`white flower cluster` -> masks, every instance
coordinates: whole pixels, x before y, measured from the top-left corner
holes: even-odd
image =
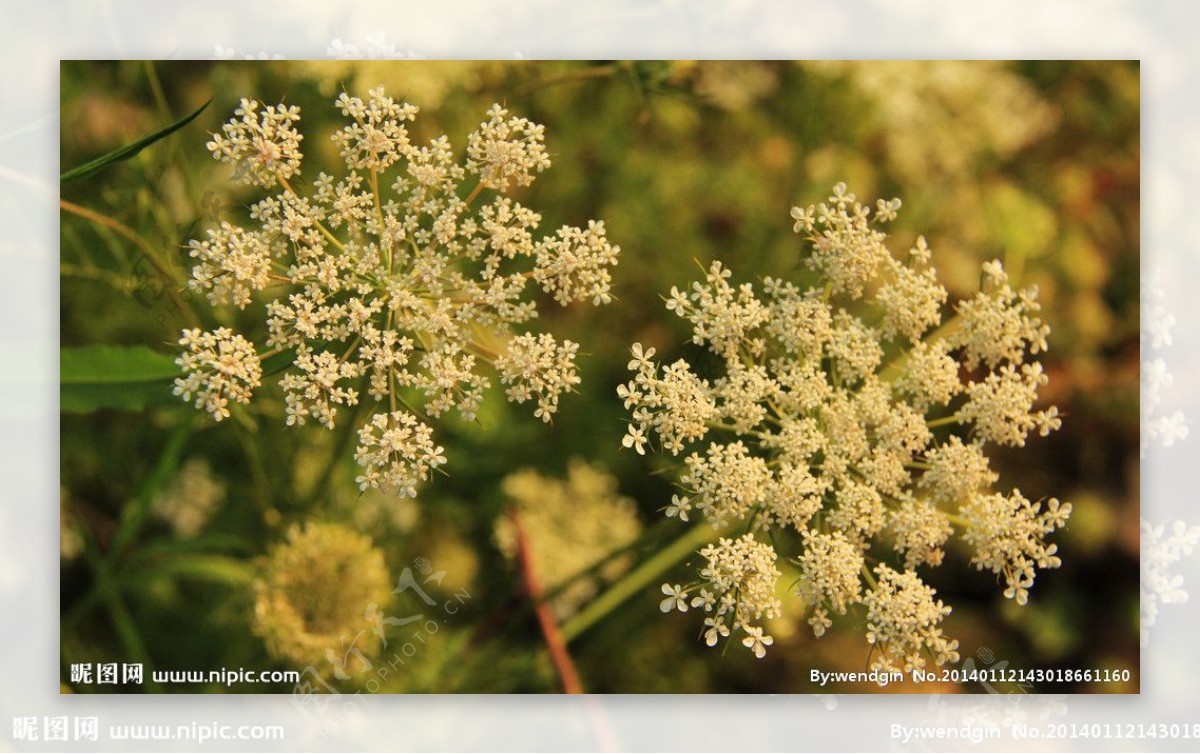
[[[506,391],[510,400],[520,404],[535,398],[538,406],[534,415],[548,423],[557,409],[559,395],[580,382],[574,360],[579,345],[568,340],[560,344],[551,336],[544,333],[537,336],[527,333],[511,339],[507,352],[496,359],[495,365],[501,376],[501,382],[510,386]]]
[[[409,497],[415,497],[417,487],[428,478],[432,471],[446,462],[442,446],[435,446],[432,437],[432,429],[407,412],[375,413],[371,421],[358,429],[360,444],[354,456],[364,471],[356,480],[362,489],[386,487]]]
[[[744,530],[738,547],[758,553],[740,566],[765,570],[740,576],[762,586],[776,578],[774,547],[799,540],[797,591],[817,637],[855,606],[865,607],[878,667],[920,667],[925,651],[939,664],[956,659],[955,644],[941,636],[940,622],[950,612],[921,581],[915,569],[942,564],[946,542],[956,533],[974,549],[973,563],[1006,579],[1005,595],[1024,605],[1037,568],[1057,568],[1056,547],[1045,539],[1065,524],[1071,505],[1029,503],[1018,491],[998,495],[985,450],[988,443],[1022,446],[1031,431],[1044,435],[1061,425],[1056,408],[1035,410],[1038,390],[1048,381],[1041,364],[1030,358],[1047,350],[1048,327],[1040,320],[1036,289],[1014,291],[999,261],[983,265],[984,285],[976,296],[952,308],[931,264],[932,254],[924,238],[917,239],[902,263],[889,250],[879,225],[895,218],[900,200],[882,200],[867,208],[840,183],[823,204],[791,210],[795,228],[812,246],[807,265],[821,275],[821,283],[807,289],[779,279],[764,279],[761,294],[749,283],[732,284],[732,273],[718,261],[687,292],[673,287],[665,306],[692,325],[692,342],[714,354],[718,367],[701,375],[685,360],[659,363],[655,349],[634,343],[628,367],[634,376],[617,390],[631,416],[622,444],[643,454],[651,447],[684,458],[685,470],[665,515],[685,521],[698,511],[717,531]],[[686,607],[697,586],[665,585],[663,606]],[[708,621],[707,643],[756,624]],[[891,546],[904,571],[877,562],[880,542]],[[769,642],[747,642],[757,653]],[[957,425],[964,434],[938,434]],[[711,562],[700,581],[711,583]]]
[[[1057,568],[1062,563],[1056,554],[1058,545],[1045,543],[1046,536],[1065,526],[1071,511],[1070,503],[1061,504],[1056,498],[1049,498],[1043,511],[1042,505],[1025,499],[1017,489],[1007,497],[1001,494],[977,495],[961,511],[966,523],[963,539],[976,549],[972,561],[979,569],[988,569],[1005,578],[1005,596],[1023,605],[1028,602],[1028,590],[1033,584],[1037,568]]]
[[[542,127],[494,105],[477,131],[468,137],[465,160],[456,157],[445,135],[418,146],[408,134],[418,108],[390,97],[379,87],[365,99],[342,93],[334,103],[348,124],[331,136],[348,171],[340,178],[320,173],[306,195],[297,183],[302,163],[299,108],[243,100],[234,117],[208,145],[215,158],[234,167],[235,180],[278,191],[253,205],[248,229],[225,223],[191,246],[194,265],[191,286],[215,303],[247,308],[261,293],[266,307],[267,352],[260,355],[246,339],[224,328],[211,333],[185,331],[176,392],[219,419],[228,416],[228,401],[246,403],[262,377],[260,360],[279,353],[293,358],[282,378],[288,425],[314,422],[333,429],[340,408],[357,405],[364,395],[383,405],[360,431],[361,487],[394,487],[409,496],[446,459],[411,404],[420,395],[424,414],[435,417],[453,409],[472,420],[492,382],[480,369],[494,366],[512,402],[536,401],[536,416],[549,422],[561,395],[580,382],[574,361],[578,345],[546,334],[512,334],[511,328],[538,316],[530,287],[537,286],[563,305],[578,301],[606,304],[619,248],[608,242],[603,223],[591,220],[585,228],[563,227],[543,239],[535,236],[542,218],[507,194],[550,166]]]
[[[215,158],[234,165],[237,177],[248,183],[266,188],[274,187],[279,181],[288,179],[299,171],[302,157],[300,146],[303,137],[294,126],[300,119],[299,107],[282,105],[262,107],[258,102],[243,98],[234,113],[235,117],[221,127],[224,134],[214,134],[207,147]]]
[[[743,644],[761,658],[774,640],[759,624],[763,619],[778,617],[782,606],[774,592],[780,574],[776,566],[776,551],[748,534],[736,539],[721,538],[718,543],[706,546],[698,553],[707,561],[700,572],[701,583],[688,587],[664,584],[661,591],[667,596],[659,606],[664,613],[676,609],[686,613],[688,606],[687,595],[694,593],[689,605],[702,608],[707,615],[704,621],[706,645],[713,646],[736,630],[744,633]]]
[[[222,327],[208,333],[197,328],[184,331],[178,344],[185,350],[175,361],[185,375],[174,380],[174,393],[189,402],[195,396],[195,406],[211,414],[217,421],[230,416],[229,402],[248,403],[253,390],[259,386],[262,375],[260,358],[252,343],[228,328]]]
[[[1200,544],[1200,526],[1189,526],[1182,521],[1175,521],[1167,535],[1165,525],[1154,526],[1143,518],[1141,522],[1141,564],[1140,597],[1141,642],[1143,647],[1148,643],[1150,630],[1156,623],[1160,604],[1178,604],[1187,602],[1189,594],[1183,587],[1183,575],[1171,572],[1171,568],[1185,557],[1192,555]]]
[[[1163,357],[1143,358],[1141,366],[1141,437],[1139,442],[1143,458],[1151,444],[1159,444],[1167,448],[1187,438],[1189,430],[1182,411],[1176,410],[1168,414],[1162,413],[1162,392],[1173,384],[1173,378]],[[1158,351],[1173,344],[1172,331],[1176,318],[1169,313],[1163,303],[1165,295],[1161,285],[1161,271],[1156,268],[1148,273],[1141,283],[1141,345],[1144,353],[1148,350]]]
[[[550,167],[550,160],[544,146],[544,126],[532,123],[524,118],[509,118],[507,110],[496,104],[487,113],[488,119],[468,138],[467,155],[467,169],[478,173],[484,186],[503,191],[512,185],[529,186],[534,179],[534,175]]]
[[[877,585],[865,594],[863,601],[867,609],[867,640],[880,654],[872,660],[872,668],[882,671],[900,670],[906,673],[926,667],[926,654],[932,656],[937,666],[959,661],[958,641],[946,639],[940,625],[944,617],[950,614],[951,608],[934,599],[935,591],[927,585],[912,571],[897,572],[884,564],[879,564],[874,570],[878,577]]]

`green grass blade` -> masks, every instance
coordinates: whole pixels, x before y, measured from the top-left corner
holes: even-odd
[[[92,176],[114,163],[132,158],[147,147],[175,132],[192,121],[212,102],[211,98],[195,111],[181,119],[139,140],[108,153],[61,174],[60,179],[60,184],[65,184]]]

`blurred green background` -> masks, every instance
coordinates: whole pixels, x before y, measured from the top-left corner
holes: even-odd
[[[1065,413],[1063,429],[1016,452],[990,451],[1003,488],[1071,500],[1075,512],[1059,541],[1063,567],[1040,575],[1028,606],[1018,609],[960,547],[925,577],[954,609],[944,628],[975,667],[1131,668],[1131,683],[1042,685],[1037,691],[1136,692],[1138,659],[1139,69],[1128,62],[635,62],[63,62],[61,72],[61,157],[64,170],[144,136],[214,100],[194,122],[130,160],[62,188],[60,339],[65,349],[98,344],[144,346],[171,356],[182,327],[227,324],[262,341],[263,307],[215,310],[186,292],[186,244],[222,219],[239,222],[262,194],[234,184],[203,145],[244,97],[302,107],[306,177],[343,171],[327,135],[342,124],[331,102],[342,89],[361,96],[376,84],[422,108],[410,133],[421,142],[445,133],[459,153],[493,101],[544,125],[554,166],[518,198],[543,216],[542,231],[601,218],[622,253],[611,306],[566,308],[542,300],[536,326],[581,343],[581,385],[547,426],[493,388],[476,424],[446,417],[434,427],[450,462],[413,502],[357,493],[350,421],[335,430],[284,428],[281,394],[268,379],[241,420],[217,424],[168,394],[138,410],[79,409],[61,415],[62,659],[64,690],[292,692],[291,684],[143,688],[70,683],[71,663],[136,661],[171,670],[304,668],[271,656],[254,631],[255,581],[292,523],[334,522],[367,535],[383,554],[394,583],[405,568],[445,574],[424,584],[432,607],[410,590],[381,608],[388,616],[435,616],[439,624],[397,670],[379,674],[412,626],[388,628],[388,644],[337,679],[314,657],[323,678],[339,690],[410,692],[552,692],[561,690],[501,522],[512,503],[520,504],[547,591],[601,555],[579,556],[578,531],[536,519],[536,500],[555,496],[601,523],[620,510],[622,534],[604,546],[621,552],[588,578],[584,597],[556,605],[583,688],[592,692],[810,692],[809,670],[863,670],[869,657],[861,617],[852,613],[817,641],[795,608],[769,626],[777,644],[761,662],[737,645],[729,653],[703,646],[698,615],[659,614],[657,583],[686,581],[687,557],[576,632],[579,610],[684,533],[680,523],[662,519],[675,469],[621,448],[624,412],[615,395],[633,341],[655,347],[668,362],[689,352],[684,324],[662,308],[660,296],[699,277],[698,263],[721,259],[740,282],[797,273],[802,243],[791,231],[790,206],[821,201],[839,179],[864,199],[899,196],[905,204],[891,230],[893,250],[925,234],[953,300],[977,289],[979,263],[1000,257],[1021,285],[1037,284],[1052,333],[1044,398]],[[887,691],[985,691],[982,686],[905,685]],[[597,478],[571,476],[572,459],[585,459]],[[504,479],[521,468],[532,472],[523,486]],[[857,685],[820,691],[872,691]]]

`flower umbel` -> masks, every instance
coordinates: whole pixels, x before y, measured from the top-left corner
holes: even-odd
[[[1057,408],[1034,409],[1048,375],[1033,357],[1048,350],[1049,327],[1040,319],[1036,288],[1016,290],[998,260],[983,264],[983,289],[952,308],[933,268],[931,248],[920,236],[901,262],[888,248],[882,226],[897,216],[900,200],[880,200],[868,208],[839,183],[824,203],[791,211],[794,227],[812,248],[806,263],[822,280],[806,290],[786,280],[765,278],[760,293],[749,283],[734,284],[732,272],[717,260],[689,290],[671,289],[666,308],[693,325],[692,342],[712,353],[703,372],[684,360],[659,361],[655,349],[635,342],[628,367],[634,377],[617,391],[631,415],[623,444],[641,453],[652,447],[684,458],[684,469],[665,515],[683,520],[697,511],[717,530],[746,532],[704,548],[698,585],[663,584],[663,609],[678,606],[684,592],[707,613],[703,640],[711,646],[741,630],[744,645],[761,658],[772,641],[758,621],[777,615],[778,550],[795,541],[796,595],[803,601],[817,637],[854,608],[864,609],[874,668],[908,670],[957,660],[957,643],[942,635],[941,622],[950,612],[915,569],[942,565],[947,541],[956,535],[975,550],[971,563],[1004,579],[1004,595],[1025,605],[1037,570],[1059,567],[1057,547],[1046,539],[1066,524],[1071,504],[1030,502],[1018,492],[998,494],[986,452],[989,444],[1023,446],[1031,432],[1044,436],[1062,425]],[[896,565],[880,561],[880,543],[891,549]]]
[[[393,593],[382,552],[373,546],[369,539],[337,524],[309,523],[302,527],[294,526],[288,530],[286,540],[270,549],[259,578],[255,582],[254,632],[263,639],[270,654],[298,666],[313,665],[324,668],[332,665],[338,673],[352,654],[365,664],[357,670],[371,667],[367,658],[377,651],[382,636],[364,629],[369,625],[363,618],[373,609],[385,608]]]
[[[245,308],[263,299],[268,335],[263,354],[248,340],[228,329],[185,331],[176,392],[220,420],[229,416],[229,402],[246,403],[262,378],[261,360],[279,353],[293,358],[280,378],[289,426],[314,422],[333,429],[341,409],[366,399],[382,405],[359,431],[360,487],[387,487],[409,496],[446,460],[425,420],[455,409],[464,419],[473,420],[491,381],[484,370],[494,368],[513,403],[535,402],[535,415],[549,423],[562,394],[578,384],[575,343],[513,329],[538,316],[531,283],[565,306],[576,301],[606,304],[619,249],[608,241],[602,221],[589,221],[585,228],[565,226],[542,238],[536,235],[542,217],[506,194],[513,188],[527,186],[550,165],[543,127],[494,106],[476,132],[468,136],[465,160],[456,157],[447,136],[416,145],[407,130],[419,110],[376,89],[365,99],[342,93],[334,103],[349,123],[331,136],[347,168],[344,176],[316,175],[306,193],[299,181],[302,162],[299,108],[243,100],[234,117],[208,145],[215,158],[234,167],[234,180],[277,191],[251,206],[252,228],[225,223],[189,247],[195,262],[190,285],[213,302]]]
[[[675,609],[685,613],[688,608],[687,595],[694,594],[689,605],[702,609],[706,614],[706,644],[715,645],[719,637],[728,637],[732,631],[741,631],[746,635],[743,642],[761,658],[765,653],[765,647],[773,643],[772,637],[764,634],[760,621],[780,615],[781,605],[775,594],[775,583],[781,576],[775,564],[776,556],[774,549],[749,535],[736,539],[721,538],[717,544],[705,547],[699,553],[706,561],[700,572],[701,583],[688,587],[663,583],[661,590],[666,597],[659,605],[663,613]]]
[[[210,332],[204,332],[197,328],[184,331],[179,343],[185,350],[176,360],[185,375],[174,380],[174,393],[186,400],[195,399],[195,406],[211,414],[218,421],[231,415],[227,406],[231,400],[237,403],[248,403],[253,389],[259,386],[262,374],[259,356],[250,342],[226,327]]]

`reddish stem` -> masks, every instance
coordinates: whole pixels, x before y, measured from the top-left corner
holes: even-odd
[[[529,540],[521,522],[518,510],[514,506],[507,511],[513,525],[516,539],[518,560],[527,593],[532,603],[553,664],[566,694],[584,694],[583,688],[573,662],[566,648],[566,644],[550,607],[543,599],[543,592],[533,564]]]

